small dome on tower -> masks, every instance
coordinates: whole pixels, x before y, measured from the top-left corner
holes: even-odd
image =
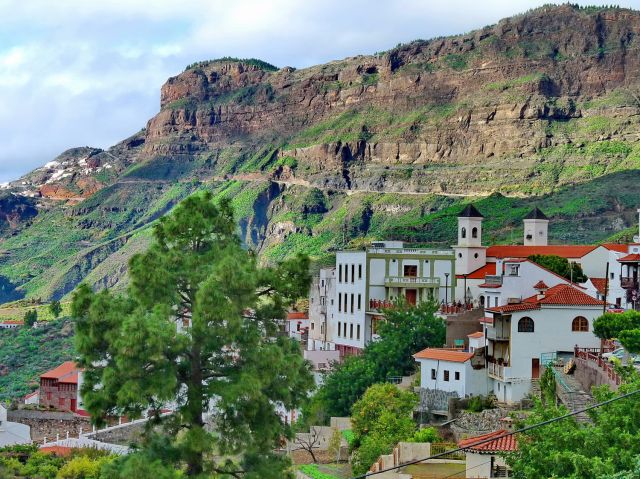
[[[539,282],[535,284],[533,288],[536,290],[546,290],[550,288],[541,280]]]

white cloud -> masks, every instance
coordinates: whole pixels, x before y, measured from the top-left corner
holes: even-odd
[[[301,67],[358,54],[373,53],[413,39],[465,32],[542,4],[548,0],[449,0],[445,2],[422,0],[390,0],[383,2],[359,0],[183,0],[56,0],[0,0],[0,163],[0,183],[49,161],[67,147],[87,145],[107,147],[140,129],[159,108],[159,88],[167,78],[178,73],[189,63],[222,56],[257,57],[278,65]],[[629,0],[622,5],[640,7],[640,0]]]

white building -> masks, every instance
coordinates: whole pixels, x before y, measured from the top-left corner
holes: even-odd
[[[5,320],[0,322],[0,329],[16,329],[24,325],[24,321],[20,320]]]
[[[479,352],[469,352],[460,350],[440,348],[428,348],[416,353],[413,357],[420,366],[420,387],[429,390],[449,392],[455,392],[461,398],[476,395],[487,395],[489,384],[485,368],[485,357]]]
[[[469,438],[459,441],[458,446],[465,448],[466,462],[466,470],[465,477],[468,479],[477,478],[488,479],[509,477],[510,468],[504,459],[503,454],[512,453],[518,449],[518,443],[515,435],[504,436],[508,431],[504,429],[482,435]],[[483,441],[489,441],[482,444],[477,444]]]
[[[593,320],[602,314],[604,303],[590,296],[577,286],[568,284],[559,284],[550,288],[540,280],[536,286],[538,293],[524,300],[485,309],[484,332],[487,341],[488,375],[492,380],[492,391],[501,402],[510,403],[519,401],[525,397],[530,389],[532,380],[539,379],[541,359],[546,355],[562,352],[572,352],[575,346],[591,348],[599,347],[600,341],[592,332]]]
[[[314,306],[311,321],[313,328],[313,342],[309,342],[309,349],[338,350],[342,356],[359,353],[369,341],[376,339],[376,322],[382,319],[382,309],[402,297],[412,305],[429,300],[451,302],[455,300],[455,288],[456,284],[454,270],[455,256],[453,251],[405,247],[400,241],[373,242],[370,248],[360,251],[341,251],[337,253],[335,270],[322,272],[318,281],[312,287],[310,301]],[[325,303],[314,310],[316,301],[321,303],[323,296]],[[320,324],[320,335],[316,330],[316,324]],[[326,325],[323,330],[322,325],[326,320]]]
[[[5,407],[0,404],[0,448],[7,446],[22,444],[27,444],[31,443],[30,428],[29,426],[23,424],[7,421],[7,411]]]

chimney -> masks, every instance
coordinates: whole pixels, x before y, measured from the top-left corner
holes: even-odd
[[[544,299],[547,289],[548,291],[548,287],[542,280],[535,284],[533,288],[538,291],[537,298],[539,300]]]
[[[508,417],[504,417],[499,420],[505,430],[510,432],[513,431],[514,426],[514,422],[513,418],[506,416]]]

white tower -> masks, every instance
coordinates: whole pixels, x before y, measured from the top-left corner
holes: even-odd
[[[486,247],[482,247],[482,227],[483,215],[470,203],[458,216],[458,244],[453,247],[456,255],[456,274],[461,275],[466,275],[478,269],[486,264]]]
[[[540,209],[536,207],[524,218],[524,246],[544,246],[548,245],[548,226],[549,220]]]

